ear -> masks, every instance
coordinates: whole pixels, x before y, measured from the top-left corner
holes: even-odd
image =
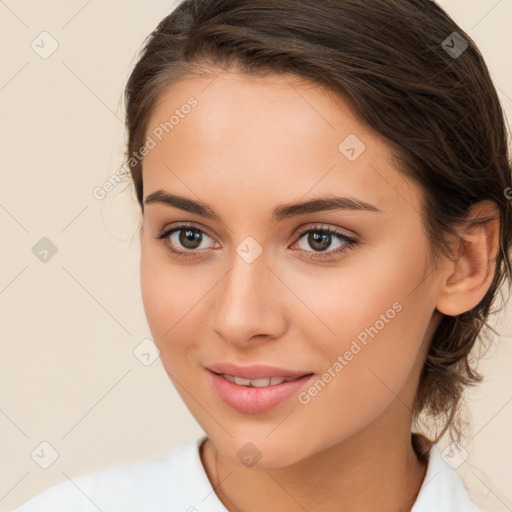
[[[500,238],[499,210],[496,204],[488,199],[472,206],[460,234],[461,238],[456,241],[456,258],[448,261],[445,271],[442,275],[441,287],[437,298],[436,309],[445,315],[456,316],[472,309],[482,300],[491,285],[494,275]]]

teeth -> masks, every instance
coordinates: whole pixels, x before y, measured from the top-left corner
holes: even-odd
[[[279,384],[285,381],[286,379],[282,377],[271,377],[270,380],[270,385],[274,385]]]
[[[250,379],[246,379],[238,377],[234,377],[234,380],[237,385],[249,386],[251,382]]]
[[[261,378],[263,379],[258,379],[250,380],[250,385],[253,387],[262,387],[271,385],[271,378]],[[278,381],[277,384],[279,383]]]
[[[292,377],[286,378],[277,376],[273,376],[269,378],[253,379],[247,379],[226,374],[221,374],[223,378],[229,381],[238,385],[244,386],[259,387],[263,387],[271,385],[276,385],[293,380],[300,378],[300,376],[296,377]]]

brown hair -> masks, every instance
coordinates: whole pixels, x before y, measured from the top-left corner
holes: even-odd
[[[456,226],[464,222],[471,206],[488,198],[498,206],[500,214],[500,242],[492,284],[479,304],[469,311],[454,317],[444,315],[434,335],[421,375],[413,412],[414,421],[422,414],[442,423],[434,442],[447,432],[459,443],[462,432],[458,411],[465,387],[483,380],[472,364],[471,352],[484,326],[496,333],[486,322],[493,304],[503,281],[511,278],[512,214],[506,191],[512,191],[510,158],[503,112],[483,57],[472,40],[435,2],[427,0],[228,0],[185,0],[163,19],[145,41],[125,89],[128,137],[127,156],[134,154],[144,144],[149,120],[158,100],[170,85],[208,64],[224,68],[235,66],[247,74],[292,73],[323,86],[349,100],[361,120],[385,137],[395,150],[403,173],[420,185],[425,194],[421,214],[435,263],[440,254],[450,255],[449,235],[461,236]],[[143,212],[142,162],[136,160],[130,171],[138,200]],[[425,454],[431,445],[428,441],[419,448]]]

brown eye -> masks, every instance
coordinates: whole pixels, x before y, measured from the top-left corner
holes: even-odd
[[[331,244],[332,240],[332,236],[327,233],[319,234],[319,232],[315,232],[311,231],[308,235],[307,240],[308,244],[314,249],[320,251],[324,251],[328,249]]]
[[[320,259],[332,258],[351,249],[358,244],[356,240],[348,236],[337,230],[321,226],[302,230],[299,234],[297,242],[301,251],[307,259]],[[328,251],[332,244],[337,241],[341,244],[338,247]],[[299,243],[303,238],[305,242],[302,248]]]
[[[321,226],[302,230],[295,245],[300,245],[299,243],[304,237],[306,247],[299,247],[300,251],[306,259],[318,259],[318,260],[330,258],[331,260],[357,245],[357,241],[337,230]],[[204,230],[188,225],[175,225],[166,230],[155,238],[162,240],[168,252],[178,258],[188,258],[201,257],[205,251],[209,251],[209,247],[201,247],[203,241],[209,239],[213,240]],[[327,250],[336,242],[341,245],[331,250]]]
[[[156,238],[162,240],[169,253],[179,258],[186,258],[199,256],[203,249],[208,250],[207,248],[201,247],[202,242],[211,237],[202,230],[193,226],[185,225],[176,225],[166,230],[160,235],[156,236]]]
[[[200,231],[196,229],[188,228],[186,230],[182,229],[178,231],[179,233],[178,239],[180,244],[187,249],[193,250],[198,248],[202,240],[202,235]]]

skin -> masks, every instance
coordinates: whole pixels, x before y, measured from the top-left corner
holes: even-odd
[[[208,476],[222,502],[232,511],[335,511],[343,504],[343,511],[407,511],[412,507],[427,470],[411,446],[411,411],[427,346],[442,314],[457,315],[472,308],[482,299],[492,280],[498,237],[498,219],[468,233],[459,260],[444,259],[437,268],[433,266],[419,213],[423,192],[398,172],[389,145],[356,117],[345,100],[289,74],[251,78],[236,70],[213,70],[201,76],[191,76],[168,89],[152,114],[147,134],[194,95],[199,104],[145,156],[143,176],[144,198],[159,189],[209,204],[222,218],[216,221],[163,204],[145,204],[141,234],[141,287],[146,316],[164,367],[183,400],[209,438],[201,448],[201,460]],[[243,366],[254,363],[269,364],[322,375],[364,329],[372,326],[396,301],[403,307],[306,406],[294,398],[262,414],[244,414],[225,406],[212,387],[205,365],[229,361]],[[269,217],[275,205],[303,201],[327,194],[342,195],[374,204],[381,212],[338,210],[309,213],[276,222]],[[172,224],[186,222],[204,233],[199,249],[180,245],[177,231],[166,240],[175,250],[196,253],[182,261],[168,252],[164,241],[155,238]],[[333,236],[325,252],[308,243],[308,235],[296,236],[300,227],[330,227],[358,240],[354,247],[337,256],[334,251],[347,243]],[[355,134],[367,147],[355,161],[349,161],[337,147],[350,134]],[[240,257],[235,249],[250,235],[264,251],[251,264]],[[250,441],[262,455],[253,468],[242,464],[236,453]],[[470,215],[494,211],[492,202],[477,204]],[[316,255],[331,252],[329,260],[307,259],[300,254]]]

